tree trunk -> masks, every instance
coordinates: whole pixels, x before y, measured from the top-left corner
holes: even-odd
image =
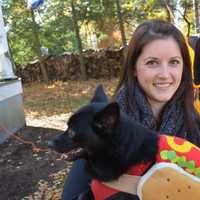
[[[75,1],[71,0],[72,15],[72,19],[75,32],[76,36],[77,46],[78,46],[79,58],[80,62],[81,74],[81,79],[83,80],[87,80],[86,66],[84,60],[84,58],[82,52],[82,44],[80,35],[79,30],[78,24],[76,16],[75,5],[74,7],[74,2]]]
[[[196,33],[200,33],[199,19],[199,8],[198,5],[199,7],[198,3],[199,1],[198,0],[194,0],[195,15],[195,19]]]
[[[123,47],[127,46],[126,45],[126,38],[124,28],[123,19],[122,15],[121,8],[120,0],[116,0],[117,10],[117,17],[118,15],[120,29],[122,42]]]
[[[40,63],[40,66],[43,78],[44,81],[47,82],[49,81],[47,71],[45,66],[43,62],[42,61],[42,57],[41,46],[38,33],[37,29],[37,25],[35,21],[34,11],[32,9],[31,12],[32,22],[33,26],[32,27],[33,31],[34,43],[34,47]]]
[[[167,20],[172,23],[174,24],[175,22],[174,17],[175,19],[174,14],[172,10],[168,4],[169,3],[165,0],[164,3],[165,8],[167,15]]]
[[[184,14],[183,12],[182,16],[184,20],[187,24],[187,38],[189,38],[190,34],[191,22],[188,20],[187,15],[187,4],[185,4],[184,9]]]

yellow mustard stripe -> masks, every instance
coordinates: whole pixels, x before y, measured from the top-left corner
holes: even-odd
[[[167,142],[169,146],[173,149],[178,152],[185,153],[190,152],[192,148],[194,148],[198,150],[199,152],[200,150],[200,148],[199,148],[193,144],[187,141],[183,141],[185,142],[182,144],[176,144],[174,140],[174,137],[166,136]]]

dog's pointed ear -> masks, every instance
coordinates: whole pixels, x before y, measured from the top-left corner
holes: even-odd
[[[94,119],[94,124],[97,128],[101,130],[112,131],[113,127],[114,129],[115,127],[119,121],[120,113],[120,109],[118,104],[119,103],[113,102],[109,104],[99,112],[97,113]]]
[[[102,85],[100,85],[102,84],[98,85],[95,91],[93,98],[91,99],[91,103],[98,102],[108,102],[108,98],[107,95],[106,95]]]

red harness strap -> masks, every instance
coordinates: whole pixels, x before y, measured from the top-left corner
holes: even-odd
[[[91,184],[91,186],[95,199],[96,200],[104,200],[109,197],[119,192],[121,192],[120,191],[113,188],[109,187],[105,185],[99,181],[94,179]],[[140,176],[146,172],[146,170],[153,164],[150,162],[148,163],[141,163],[135,166],[130,168],[127,172],[127,174],[131,175]]]

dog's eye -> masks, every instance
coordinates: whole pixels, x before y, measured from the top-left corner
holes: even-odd
[[[95,123],[95,127],[99,128],[97,129],[102,129],[103,125],[100,123]]]
[[[102,130],[103,128],[103,124],[100,122],[95,122],[93,126],[94,128],[98,130]]]
[[[73,129],[68,129],[67,134],[68,132],[68,137],[72,139],[75,137],[75,131],[71,130]]]

